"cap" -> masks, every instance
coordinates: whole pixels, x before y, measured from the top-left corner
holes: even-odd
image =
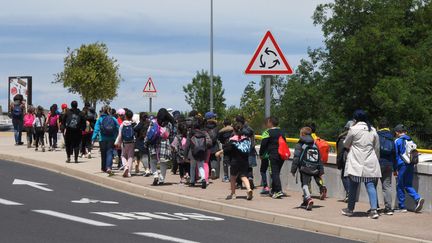
[[[126,112],[125,111],[122,107],[121,109],[118,109],[116,113],[119,115],[125,115]]]
[[[216,114],[212,112],[208,112],[206,113],[205,114],[205,119],[211,119],[216,118]]]
[[[394,129],[395,132],[405,132],[407,131],[406,127],[402,124],[398,124]]]
[[[61,109],[67,109],[68,108],[67,104],[63,103],[61,106]]]

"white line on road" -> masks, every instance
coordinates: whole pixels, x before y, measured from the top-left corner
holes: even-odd
[[[96,226],[115,226],[115,225],[102,222],[84,218],[67,214],[50,210],[32,210],[35,212],[39,213],[56,217],[73,221],[91,225]]]
[[[16,202],[0,198],[0,204],[11,206],[14,206],[23,205],[23,204]]]
[[[199,243],[199,242],[187,240],[179,238],[169,236],[155,233],[147,232],[137,232],[133,234],[137,234],[136,235],[144,236],[157,239],[173,242],[180,243]]]

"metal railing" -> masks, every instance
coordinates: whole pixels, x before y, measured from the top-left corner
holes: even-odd
[[[432,150],[428,149],[418,149],[419,153],[430,154],[432,154]],[[286,141],[289,143],[297,143],[299,139],[297,138],[286,138]],[[336,151],[336,143],[337,142],[327,141],[332,148],[333,151]],[[255,135],[255,139],[258,140],[262,140],[262,136],[260,135]]]

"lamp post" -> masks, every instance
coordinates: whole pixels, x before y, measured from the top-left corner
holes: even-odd
[[[213,85],[214,87],[213,80],[213,0],[210,0],[210,11],[211,9],[210,18],[210,111],[214,112],[214,102]]]

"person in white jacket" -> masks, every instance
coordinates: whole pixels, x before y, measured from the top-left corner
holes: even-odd
[[[122,151],[121,157],[123,165],[125,166],[124,169],[123,177],[131,177],[130,170],[131,170],[134,157],[135,141],[135,133],[132,124],[133,113],[131,110],[127,110],[125,116],[126,114],[126,118],[120,126],[118,135],[115,142],[115,145],[118,149],[121,145]]]
[[[344,145],[347,150],[349,150],[345,167],[345,176],[349,178],[350,190],[349,188],[348,208],[342,209],[342,214],[348,216],[352,216],[355,205],[358,187],[359,187],[360,183],[364,183],[368,193],[370,205],[370,211],[369,218],[376,219],[380,216],[377,211],[377,194],[375,185],[377,181],[381,176],[381,173],[379,161],[380,148],[378,135],[375,129],[371,125],[366,114],[363,110],[356,110],[354,114],[355,125],[350,128],[344,141]]]

